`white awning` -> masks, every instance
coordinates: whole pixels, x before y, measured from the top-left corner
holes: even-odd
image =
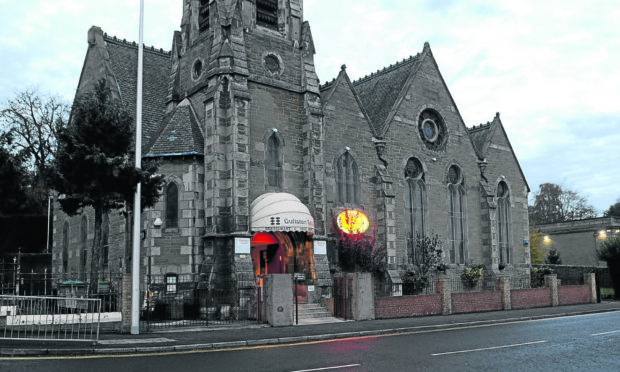
[[[285,193],[267,193],[260,196],[253,201],[250,207],[250,228],[252,232],[263,231],[300,231],[314,233],[314,223],[313,218],[308,209],[298,198],[291,194]]]

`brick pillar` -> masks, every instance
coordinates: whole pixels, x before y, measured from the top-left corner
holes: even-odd
[[[449,278],[437,278],[435,284],[435,291],[441,295],[441,301],[442,315],[448,315],[452,314],[451,303],[451,284]]]
[[[504,277],[497,277],[497,287],[501,292],[502,310],[511,310],[511,289],[510,278]]]
[[[559,304],[558,293],[558,287],[557,274],[552,274],[550,275],[545,275],[544,278],[545,287],[547,287],[550,289],[551,305],[552,306],[558,306]]]
[[[584,273],[584,283],[589,287],[590,293],[590,302],[592,303],[596,303],[597,301],[596,284],[595,273]]]
[[[121,314],[122,318],[121,323],[121,333],[130,333],[131,329],[131,307],[132,295],[131,297],[132,289],[132,274],[124,274],[122,278],[121,310]]]

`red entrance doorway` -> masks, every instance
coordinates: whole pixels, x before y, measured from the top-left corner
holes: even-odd
[[[313,269],[314,264],[311,244],[304,233],[284,232],[258,232],[251,238],[251,256],[254,272],[258,283],[262,288],[264,275],[272,274],[295,273],[296,283],[296,292],[300,303],[306,303],[308,300],[307,287],[309,280],[314,284],[312,267]]]
[[[284,273],[285,271],[286,260],[284,258],[284,251],[282,245],[276,236],[270,233],[257,232],[251,240],[251,255],[255,276],[260,278],[262,287],[262,276],[269,274],[275,274]]]

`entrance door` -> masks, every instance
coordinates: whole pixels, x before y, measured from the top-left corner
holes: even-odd
[[[284,273],[286,264],[284,257],[282,245],[274,234],[260,232],[255,234],[251,241],[251,255],[255,276],[260,280],[260,286],[262,286],[262,279],[264,275]]]

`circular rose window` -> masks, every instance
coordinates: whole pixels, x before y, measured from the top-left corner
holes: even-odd
[[[425,109],[420,115],[418,122],[418,126],[421,138],[425,144],[427,148],[437,151],[444,150],[447,137],[447,132],[445,122],[438,112],[432,109]]]
[[[202,64],[201,60],[198,59],[194,61],[192,69],[192,77],[195,81],[196,80],[201,76],[202,70]]]

